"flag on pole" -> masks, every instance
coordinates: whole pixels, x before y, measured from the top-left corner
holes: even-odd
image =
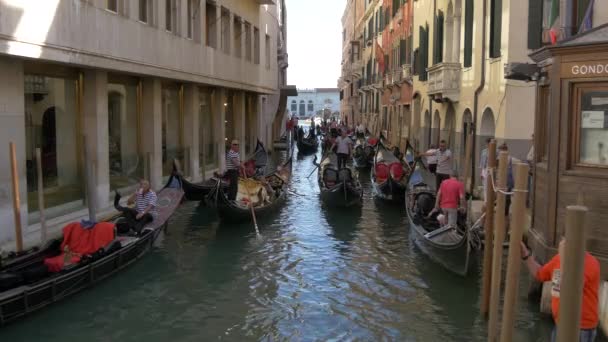
[[[559,0],[551,0],[551,8],[549,20],[549,39],[552,45],[556,44],[560,37],[559,26],[560,7]]]

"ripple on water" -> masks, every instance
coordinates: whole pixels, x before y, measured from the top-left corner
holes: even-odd
[[[69,300],[4,329],[0,333],[3,339],[57,341],[89,339],[95,341],[189,341],[212,340],[242,341],[247,340],[289,341],[293,340],[374,341],[485,341],[485,323],[477,314],[479,285],[477,277],[461,278],[454,276],[432,263],[410,243],[403,205],[391,205],[374,199],[369,190],[369,173],[362,171],[359,176],[366,188],[362,208],[342,210],[327,207],[320,202],[315,175],[306,177],[314,169],[310,157],[294,160],[294,175],[286,205],[274,215],[260,218],[261,238],[257,238],[251,224],[229,225],[220,222],[211,210],[192,202],[183,205],[172,219],[169,232],[159,240],[154,250],[128,270]],[[546,325],[540,324],[534,307],[527,305],[524,298],[526,291],[521,289],[521,309],[517,319],[517,340],[531,341],[546,333]]]

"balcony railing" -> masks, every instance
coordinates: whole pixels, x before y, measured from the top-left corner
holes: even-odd
[[[440,63],[428,68],[428,88],[429,86],[428,94],[441,98],[446,98],[453,102],[458,102],[460,93],[460,76],[462,67],[460,63]]]
[[[406,81],[411,82],[412,78],[412,69],[410,64],[403,64],[401,70],[401,81]]]

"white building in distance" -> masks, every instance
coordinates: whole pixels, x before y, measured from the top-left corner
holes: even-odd
[[[291,115],[295,115],[300,118],[313,116],[323,111],[327,112],[327,119],[331,114],[339,115],[340,107],[340,103],[339,88],[315,88],[313,89],[298,89],[298,96],[292,97],[288,97],[288,108]]]

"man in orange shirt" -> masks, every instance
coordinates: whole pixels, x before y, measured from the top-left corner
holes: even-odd
[[[594,342],[597,332],[597,327],[599,319],[598,314],[598,294],[600,282],[600,268],[598,260],[589,253],[585,251],[583,293],[579,340],[581,342]],[[564,255],[566,239],[562,237],[558,249],[558,254],[553,257],[547,264],[541,266],[535,259],[530,257],[531,253],[523,243],[521,243],[521,255],[526,264],[528,269],[535,277],[539,282],[552,281],[552,312],[555,324],[558,322],[560,297],[561,275],[561,268],[560,256]],[[556,328],[553,328],[552,341],[556,341]]]

